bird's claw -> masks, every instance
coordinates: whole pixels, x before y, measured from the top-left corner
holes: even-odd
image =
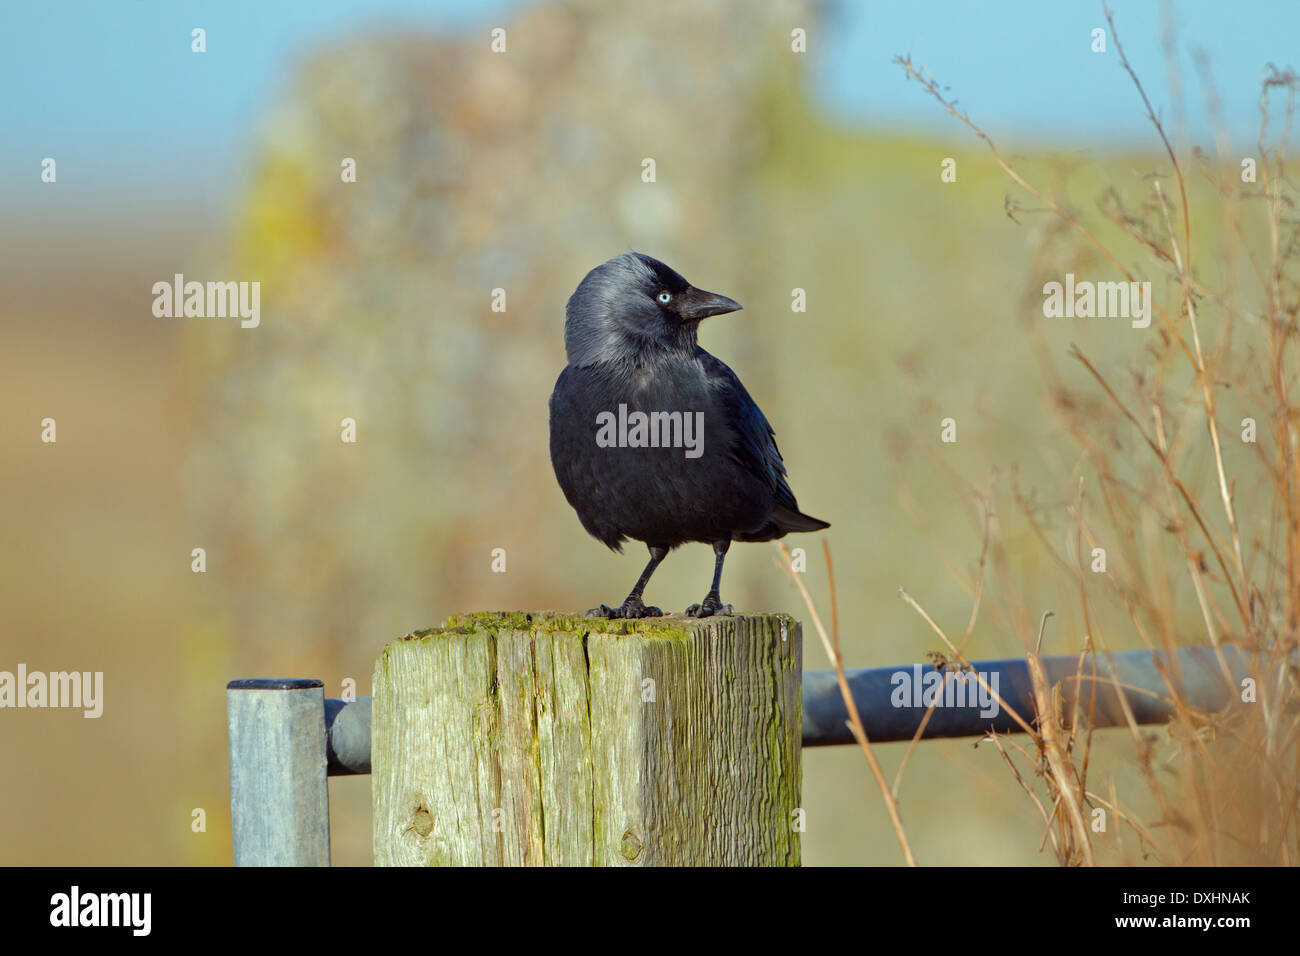
[[[603,604],[597,608],[589,610],[585,613],[585,617],[590,618],[625,619],[635,619],[664,616],[660,607],[646,605],[640,600],[627,599],[620,607],[612,608]]]
[[[699,618],[703,618],[716,615],[733,615],[733,606],[729,604],[723,605],[718,598],[709,595],[702,603],[694,604],[685,610],[684,615]]]

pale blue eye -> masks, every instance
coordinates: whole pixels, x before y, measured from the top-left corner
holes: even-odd
[[[659,294],[657,298],[659,303],[666,305],[671,301],[671,294],[665,291]]]

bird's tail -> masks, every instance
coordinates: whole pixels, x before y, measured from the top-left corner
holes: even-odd
[[[748,542],[761,542],[774,540],[782,537],[791,532],[805,532],[821,530],[831,527],[828,523],[802,513],[795,509],[777,505],[769,522],[760,529],[746,534],[736,534],[734,540]]]
[[[773,521],[782,532],[808,532],[822,530],[830,527],[829,523],[778,504],[773,513]]]

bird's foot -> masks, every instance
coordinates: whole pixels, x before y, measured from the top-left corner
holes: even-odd
[[[586,611],[585,617],[592,618],[625,619],[634,619],[663,616],[662,610],[655,606],[647,606],[638,598],[629,597],[620,607],[612,608],[606,605]]]
[[[717,615],[733,615],[733,606],[729,604],[725,605],[721,603],[719,595],[711,592],[702,603],[692,605],[685,610],[685,615],[693,617],[702,618]]]

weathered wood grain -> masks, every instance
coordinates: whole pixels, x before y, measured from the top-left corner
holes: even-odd
[[[633,622],[590,620],[569,615],[509,613],[457,616],[438,629],[417,633],[389,644],[375,666],[372,756],[375,861],[386,865],[799,865],[799,840],[792,823],[800,792],[800,693],[801,635],[798,623],[781,614],[695,619],[676,617]]]

